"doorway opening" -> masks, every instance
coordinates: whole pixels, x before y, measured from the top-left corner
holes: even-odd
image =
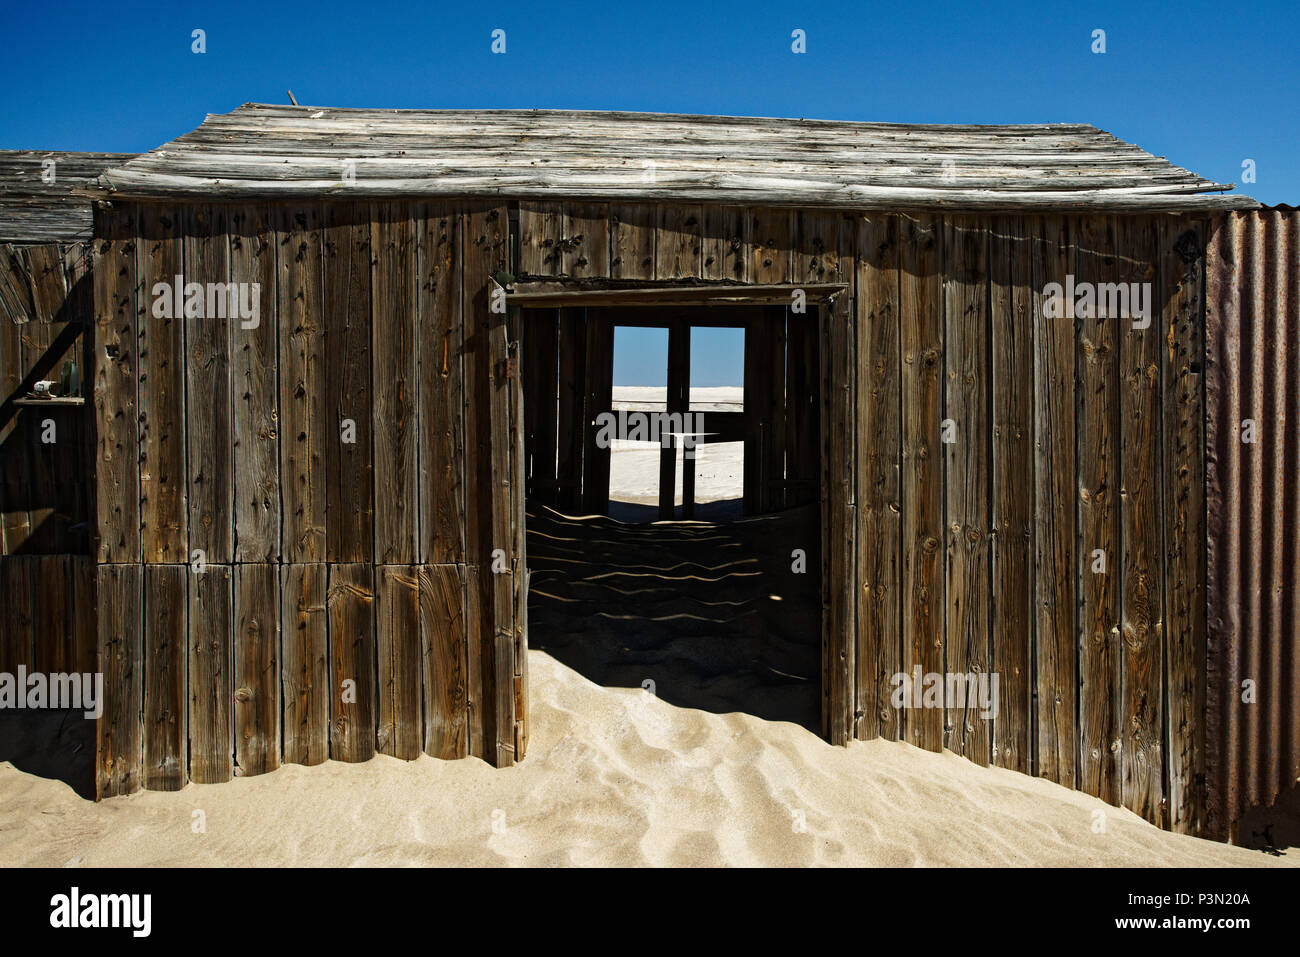
[[[790,316],[782,306],[654,307],[627,308],[523,309],[523,377],[530,646],[545,651],[599,685],[647,689],[671,704],[723,713],[742,711],[771,720],[793,721],[817,732],[821,726],[820,379],[817,356],[817,314]]]

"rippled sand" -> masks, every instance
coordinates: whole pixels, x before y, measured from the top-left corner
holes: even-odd
[[[0,765],[0,862],[9,865],[493,865],[982,865],[1285,865],[1291,861],[1159,831],[1133,815],[1054,785],[1003,770],[980,768],[950,754],[932,754],[882,740],[835,749],[796,725],[675,708],[640,691],[599,688],[539,651],[530,652],[533,726],[529,758],[517,768],[497,771],[476,760],[404,762],[383,756],[361,765],[289,766],[271,774],[170,793],[147,792],[94,804],[78,797],[65,785]],[[1106,833],[1093,833],[1093,811],[1105,811]],[[193,833],[194,810],[204,811],[207,833]]]

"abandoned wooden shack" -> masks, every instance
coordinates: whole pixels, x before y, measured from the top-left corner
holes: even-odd
[[[820,730],[834,744],[883,735],[1046,778],[1101,797],[1173,830],[1227,837],[1242,807],[1210,796],[1231,694],[1207,695],[1211,653],[1247,639],[1207,634],[1206,380],[1206,278],[1241,268],[1212,259],[1216,230],[1258,204],[1088,125],[959,127],[563,111],[395,111],[247,105],[104,173],[94,200],[94,539],[98,656],[108,699],[98,730],[97,794],[105,796],[271,771],[281,763],[427,754],[507,765],[525,756],[528,738],[528,508],[546,505],[567,516],[600,515],[608,508],[609,452],[595,440],[595,417],[610,410],[613,329],[641,323],[669,330],[668,412],[691,410],[686,335],[698,325],[744,329],[744,412],[717,415],[709,440],[744,442],[744,509],[751,514],[820,506]],[[1273,670],[1283,739],[1266,801],[1296,779],[1298,690],[1282,667]],[[947,674],[998,675],[1000,700],[992,713],[953,689]],[[939,689],[930,707],[897,707],[899,682]],[[660,488],[662,516],[676,517],[669,448]],[[690,517],[692,473],[682,472],[683,517]]]

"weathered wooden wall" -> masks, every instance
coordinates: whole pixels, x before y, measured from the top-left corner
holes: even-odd
[[[88,408],[51,403],[40,406],[22,405],[36,382],[44,378],[59,382],[64,363],[74,364],[84,383],[90,353],[87,335],[92,313],[89,245],[85,243],[24,246],[0,245],[0,463],[0,556],[27,554],[89,554],[90,425]]]
[[[1205,662],[1201,331],[1204,225],[1172,217],[1003,217],[868,215],[729,207],[520,203],[518,208],[459,202],[241,207],[120,206],[97,214],[96,274],[100,655],[120,695],[101,725],[100,793],[213,779],[332,756],[359,761],[373,752],[473,754],[504,764],[524,752],[526,572],[522,545],[523,433],[538,426],[519,389],[519,316],[489,312],[490,276],[506,266],[515,276],[657,282],[850,283],[850,290],[818,313],[819,456],[797,465],[822,488],[824,731],[833,742],[884,735],[1055,780],[1100,796],[1181,831],[1200,827],[1205,753],[1196,675]],[[150,288],[179,269],[187,281],[262,281],[262,325],[153,317]],[[1045,319],[1043,286],[1070,275],[1093,282],[1151,282],[1154,319],[1144,330],[1118,318]],[[990,720],[953,702],[906,712],[891,705],[892,675],[921,671],[997,673],[1001,706]],[[563,352],[557,353],[558,405],[565,403]],[[578,436],[555,434],[557,463]],[[355,422],[357,444],[339,441],[344,419]],[[198,548],[208,564],[202,575],[186,564]],[[340,698],[346,680],[355,680],[356,702]]]
[[[849,281],[852,292],[820,315],[821,447],[820,466],[823,514],[825,732],[833,741],[884,736],[1041,776],[1104,798],[1181,832],[1200,829],[1204,803],[1204,576],[1204,475],[1201,325],[1205,223],[1172,216],[999,216],[852,214],[728,207],[520,203],[517,276],[589,279],[763,283]],[[1118,317],[1045,319],[1044,286],[1069,276],[1080,282],[1151,282],[1153,320],[1144,330]],[[894,674],[921,671],[998,673],[1000,708],[990,720],[947,699],[941,709],[899,710],[891,704]],[[1097,552],[1104,554],[1105,572],[1092,572]]]
[[[85,406],[54,403],[24,404],[36,381],[48,378],[59,383],[64,363],[74,363],[83,381],[88,361],[92,311],[89,244],[0,245],[0,672],[14,674],[19,666],[41,674],[95,671],[93,564],[90,558],[89,508],[92,491],[89,409]]]
[[[522,756],[527,732],[522,686],[524,656],[522,516],[511,479],[520,457],[511,428],[520,399],[507,362],[518,339],[505,314],[489,312],[488,278],[506,264],[507,210],[484,203],[333,203],[292,205],[119,205],[96,212],[95,267],[98,649],[110,696],[100,724],[97,787],[102,796],[271,771],[283,762],[361,761],[378,751],[405,758],[477,756],[501,766]],[[180,282],[260,284],[258,320],[194,313],[168,316],[158,303]]]

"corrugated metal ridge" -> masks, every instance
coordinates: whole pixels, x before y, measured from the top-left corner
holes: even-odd
[[[1206,252],[1207,641],[1207,834],[1226,839],[1249,808],[1270,805],[1300,778],[1300,486],[1295,479],[1300,467],[1300,214],[1292,207],[1280,207],[1220,217]]]

